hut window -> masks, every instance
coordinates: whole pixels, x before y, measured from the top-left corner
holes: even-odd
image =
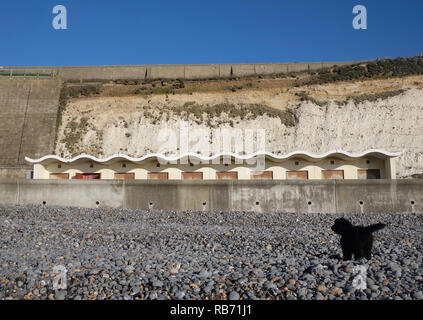
[[[335,164],[335,162],[336,161],[332,160],[330,162],[331,165]]]
[[[122,165],[122,168],[126,168],[126,164],[124,162]]]
[[[61,164],[58,164],[58,168],[61,168]]]
[[[92,164],[90,164],[90,168],[93,168],[95,166]]]
[[[295,161],[295,165],[299,165],[299,161]]]

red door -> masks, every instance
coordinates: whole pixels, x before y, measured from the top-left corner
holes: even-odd
[[[114,175],[115,179],[126,180],[132,180],[136,179],[134,177],[134,173],[115,173]]]
[[[251,172],[251,179],[266,180],[273,180],[273,171],[266,171],[262,172]]]
[[[323,179],[344,179],[344,171],[342,170],[322,170],[322,175]]]
[[[168,180],[168,173],[166,172],[164,173],[148,173],[148,179],[151,180]]]
[[[51,173],[50,175],[50,179],[65,179],[63,180],[69,179],[69,173]]]
[[[182,179],[185,180],[202,180],[203,178],[203,173],[201,172],[182,172]]]
[[[358,179],[380,179],[380,169],[358,169]]]
[[[219,180],[237,180],[238,178],[238,173],[236,172],[216,172],[217,178]]]
[[[286,174],[286,178],[289,180],[308,180],[308,171],[287,171]]]
[[[76,173],[75,178],[78,179],[86,180],[101,179],[101,174],[99,173]]]

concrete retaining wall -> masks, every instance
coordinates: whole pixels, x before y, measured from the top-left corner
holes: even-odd
[[[56,121],[58,109],[58,104],[61,87],[61,82],[56,80],[14,79],[0,79],[0,165],[7,165],[12,166],[21,165],[25,165],[24,157],[28,156],[37,158],[53,152],[56,132]]]
[[[102,207],[110,207],[136,209],[147,209],[212,211],[216,210],[235,211],[244,211],[306,213],[423,213],[423,181],[403,180],[353,181],[349,180],[337,181],[332,180],[322,181],[126,181],[122,180],[102,181],[21,180],[0,180],[0,203],[29,204],[42,204],[44,200],[47,205],[55,205],[89,207],[96,207],[96,201]]]
[[[324,62],[302,63],[283,63],[231,64],[178,65],[162,65],[140,66],[92,66],[80,67],[76,66],[64,67],[3,67],[7,71],[22,72],[26,73],[49,72],[54,76],[58,75],[65,81],[111,80],[124,79],[184,79],[188,80],[201,79],[210,79],[262,75],[280,74],[292,72],[299,72],[314,71],[335,66],[335,65],[342,66],[360,63],[360,61],[353,61],[349,62]]]

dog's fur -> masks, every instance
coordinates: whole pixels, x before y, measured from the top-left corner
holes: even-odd
[[[341,235],[340,243],[342,248],[343,256],[343,260],[351,260],[353,254],[356,261],[357,260],[364,257],[369,260],[371,257],[371,252],[373,244],[373,238],[372,233],[385,227],[387,225],[380,223],[365,227],[361,226],[354,226],[347,220],[343,218],[335,219],[335,224],[331,228],[334,232]]]

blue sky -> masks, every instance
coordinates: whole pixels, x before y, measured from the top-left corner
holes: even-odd
[[[423,27],[423,0],[297,0],[293,1],[279,0],[163,0],[159,1],[129,0],[2,0],[0,6],[0,66],[125,65],[162,64],[293,62],[364,60],[382,57],[414,56],[423,51],[422,35]],[[352,28],[353,7],[360,4],[366,6],[368,15],[368,29],[356,31]],[[67,7],[68,30],[56,30],[51,26],[54,16],[52,12],[54,5],[63,5]]]

